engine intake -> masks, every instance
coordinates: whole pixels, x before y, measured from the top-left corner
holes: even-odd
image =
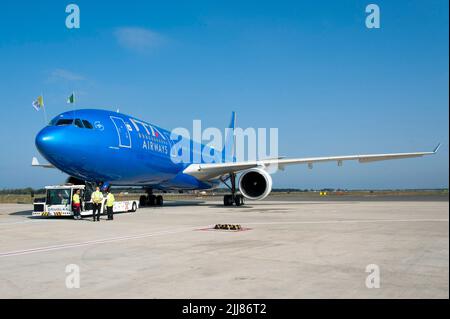
[[[272,179],[270,175],[265,171],[259,168],[255,168],[246,171],[242,174],[239,180],[239,189],[242,194],[247,198],[253,200],[261,200],[267,197],[270,193],[272,189]]]

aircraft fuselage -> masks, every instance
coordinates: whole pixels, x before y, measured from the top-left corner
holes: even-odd
[[[90,182],[107,182],[112,185],[142,186],[153,187],[159,189],[209,189],[218,185],[219,181],[205,182],[201,181],[189,175],[183,174],[183,170],[191,163],[179,163],[172,160],[171,149],[175,141],[171,140],[171,133],[157,126],[124,114],[103,110],[84,109],[65,112],[57,116],[36,135],[36,146],[42,156],[57,168],[71,176]],[[201,144],[200,149],[206,147]]]

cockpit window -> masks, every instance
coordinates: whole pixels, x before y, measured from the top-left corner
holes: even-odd
[[[84,128],[84,127],[80,119],[76,119],[74,123],[75,125],[76,126],[80,128]]]
[[[73,123],[73,119],[60,119],[56,122],[56,126],[60,126],[71,125]]]
[[[60,118],[56,118],[51,121],[49,125],[54,126],[65,126],[74,125],[79,128],[82,128],[93,129],[93,125],[87,120],[83,119],[74,119]]]
[[[92,129],[93,129],[93,128],[92,124],[88,121],[86,120],[82,120],[83,123],[85,128]]]

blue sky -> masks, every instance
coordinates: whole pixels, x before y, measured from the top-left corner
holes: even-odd
[[[81,9],[81,28],[69,30],[65,26],[67,1],[3,2],[0,23],[0,73],[1,119],[0,188],[37,186],[64,181],[64,175],[55,171],[30,168],[31,157],[37,154],[34,144],[34,136],[44,124],[43,114],[34,111],[30,101],[43,92],[49,118],[68,109],[65,100],[71,91],[76,91],[78,108],[102,108],[121,111],[169,129],[176,127],[192,127],[192,119],[201,119],[205,126],[226,127],[232,110],[238,113],[238,124],[242,127],[279,127],[279,155],[295,157],[432,150],[439,141],[443,143],[440,153],[432,157],[367,164],[347,163],[338,169],[335,163],[315,165],[313,171],[304,166],[290,167],[274,176],[275,187],[319,188],[324,187],[365,188],[429,188],[448,187],[449,84],[448,1],[376,1],[381,10],[381,28],[376,30],[365,28],[365,7],[370,1],[128,1],[74,1]]]

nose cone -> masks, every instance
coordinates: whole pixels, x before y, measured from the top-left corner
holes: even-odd
[[[40,153],[47,159],[51,158],[53,155],[57,154],[58,149],[63,145],[63,137],[60,130],[56,127],[49,126],[42,129],[37,135],[35,141],[36,146]]]

